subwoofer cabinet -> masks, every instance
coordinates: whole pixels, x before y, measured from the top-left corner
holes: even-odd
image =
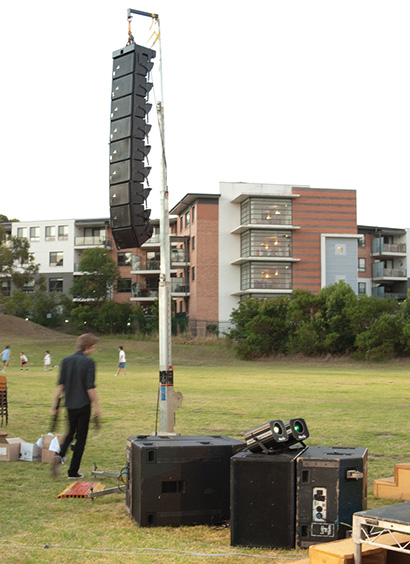
[[[141,526],[165,526],[198,525],[202,524],[217,525],[230,520],[230,458],[246,445],[242,442],[225,436],[214,435],[200,436],[177,436],[140,436],[127,438],[127,457],[128,475],[126,491],[126,509],[132,519]]]
[[[291,448],[272,454],[254,453],[247,450],[237,453],[231,460],[231,545],[237,545],[263,547],[290,548],[295,547],[296,471],[296,461],[304,449],[297,447]]]
[[[345,538],[352,524],[352,516],[355,512],[367,509],[367,448],[351,448],[309,447],[298,458],[296,462],[296,547],[306,548],[313,544]]]

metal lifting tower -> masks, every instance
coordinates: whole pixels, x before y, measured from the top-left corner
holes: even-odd
[[[161,87],[161,100],[156,105],[160,136],[161,150],[160,225],[160,267],[159,290],[159,388],[158,392],[159,412],[159,434],[173,434],[175,422],[175,409],[182,406],[182,393],[174,391],[171,343],[171,308],[170,247],[169,210],[166,157],[165,152],[165,137],[162,71],[162,59],[160,33],[158,29],[157,37],[155,41],[159,38],[159,68]],[[157,22],[159,27],[159,14],[152,14],[128,8],[127,16],[129,24],[129,41],[134,41],[131,31],[132,14],[150,17]]]

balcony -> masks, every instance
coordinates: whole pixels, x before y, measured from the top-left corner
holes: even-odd
[[[74,242],[74,247],[99,247],[112,248],[112,243],[111,239],[103,237],[97,236],[91,236],[87,237],[75,237]]]
[[[378,287],[373,287],[372,290],[372,296],[377,298],[388,299],[397,300],[399,301],[404,300],[408,297],[406,293],[400,293],[386,292],[384,286],[380,286]]]
[[[402,280],[407,277],[407,270],[403,268],[385,268],[384,262],[380,262],[372,264],[372,277],[375,281],[376,279],[389,280]]]
[[[401,256],[405,257],[407,255],[406,244],[404,243],[389,243],[391,244],[384,243],[383,238],[376,238],[372,240],[372,256],[395,256],[399,257]]]
[[[131,300],[136,301],[154,301],[158,296],[158,289],[156,288],[141,287],[139,284],[133,283],[131,291]]]
[[[189,284],[185,284],[185,282],[183,278],[179,277],[171,277],[171,293],[174,294],[185,294],[183,295],[189,294],[190,288],[189,289]]]
[[[171,252],[171,263],[186,264],[189,262],[189,254],[183,249],[172,249]]]

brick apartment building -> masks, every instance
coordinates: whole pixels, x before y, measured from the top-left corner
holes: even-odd
[[[352,190],[318,189],[302,186],[221,182],[217,194],[187,193],[170,211],[171,267],[171,294],[177,313],[187,316],[192,333],[204,333],[208,325],[217,325],[221,332],[229,327],[230,314],[243,296],[263,298],[289,294],[299,288],[317,292],[324,286],[343,280],[358,293],[403,299],[409,286],[407,275],[407,254],[409,230],[356,225],[356,192]],[[159,221],[155,220],[153,237],[140,248],[116,251],[107,218],[93,219],[9,223],[5,226],[11,234],[28,238],[40,270],[46,277],[49,291],[69,293],[73,278],[82,274],[77,267],[84,249],[97,246],[108,248],[119,267],[122,279],[111,295],[115,301],[149,306],[157,298],[160,269]],[[1,279],[3,296],[11,292],[10,281]]]

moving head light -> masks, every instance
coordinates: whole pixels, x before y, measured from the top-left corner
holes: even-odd
[[[302,442],[309,437],[309,434],[305,420],[301,418],[295,418],[285,422],[281,420],[272,420],[248,431],[244,435],[248,449],[253,452],[268,451],[268,449],[274,451],[286,448],[296,443]]]

